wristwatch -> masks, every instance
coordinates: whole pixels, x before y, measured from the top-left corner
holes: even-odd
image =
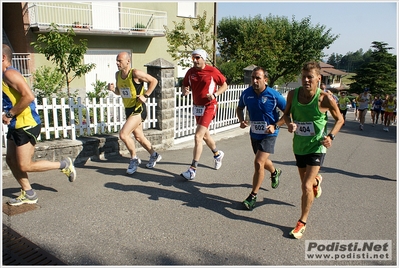
[[[12,118],[15,116],[9,111],[8,110],[5,114],[6,117],[8,118]]]
[[[281,127],[276,124],[275,127],[276,131],[277,130]]]
[[[330,133],[326,136],[328,136],[332,139],[330,140],[333,140],[335,139],[335,135],[331,133]]]
[[[150,97],[146,94],[142,95],[146,98],[148,98]]]

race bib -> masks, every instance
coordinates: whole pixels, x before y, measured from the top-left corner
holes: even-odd
[[[297,126],[295,133],[300,136],[313,136],[315,135],[315,131],[313,122],[296,122]]]
[[[251,121],[251,132],[257,134],[265,134],[267,130],[267,123],[264,121]]]
[[[132,98],[132,94],[131,93],[130,88],[120,88],[120,93],[122,98]]]
[[[347,108],[347,104],[346,103],[344,104],[340,104],[340,108],[341,110],[345,110]]]
[[[193,115],[196,116],[203,116],[205,110],[205,106],[195,105],[193,105]]]

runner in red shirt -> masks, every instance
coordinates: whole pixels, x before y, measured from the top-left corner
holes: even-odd
[[[203,148],[202,140],[204,140],[207,146],[212,150],[214,157],[215,169],[219,169],[222,164],[222,160],[224,153],[216,148],[216,144],[209,132],[209,126],[216,114],[217,106],[217,102],[216,98],[221,94],[227,90],[227,86],[226,79],[217,68],[207,65],[206,62],[207,53],[202,49],[197,49],[192,52],[193,67],[188,70],[184,78],[183,83],[182,93],[184,96],[188,95],[190,90],[192,91],[193,101],[193,107],[192,109],[196,119],[197,125],[195,136],[195,143],[193,151],[193,157],[192,164],[186,172],[181,173],[182,176],[188,180],[193,180],[195,177],[198,164]]]

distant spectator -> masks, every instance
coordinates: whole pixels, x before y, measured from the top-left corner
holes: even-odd
[[[328,93],[332,96],[333,96],[337,104],[338,104],[338,97],[333,94],[333,92],[332,92],[326,88],[326,85],[323,81],[320,85],[320,87],[323,91]]]
[[[382,103],[383,105],[383,100],[381,99],[379,94],[377,94],[374,99],[372,103],[372,112],[371,114],[373,127],[376,124],[378,124],[378,120],[381,113]],[[381,120],[383,120],[382,117]]]
[[[362,93],[357,97],[357,101],[359,105],[358,110],[358,115],[360,126],[359,124],[359,129],[362,130],[363,130],[364,123],[365,121],[365,117],[367,113],[369,105],[371,102],[371,95],[369,91],[369,88],[365,88],[363,93]]]
[[[340,94],[340,98],[338,100],[338,104],[341,115],[342,114],[344,121],[343,125],[345,125],[346,115],[348,106],[346,105],[350,104],[350,100],[349,99],[346,95],[345,92],[341,92]]]

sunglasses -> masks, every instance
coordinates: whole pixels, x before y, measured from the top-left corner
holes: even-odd
[[[195,58],[193,55],[192,59],[194,60],[195,59],[199,60],[199,59],[203,57],[199,56],[195,56]]]

